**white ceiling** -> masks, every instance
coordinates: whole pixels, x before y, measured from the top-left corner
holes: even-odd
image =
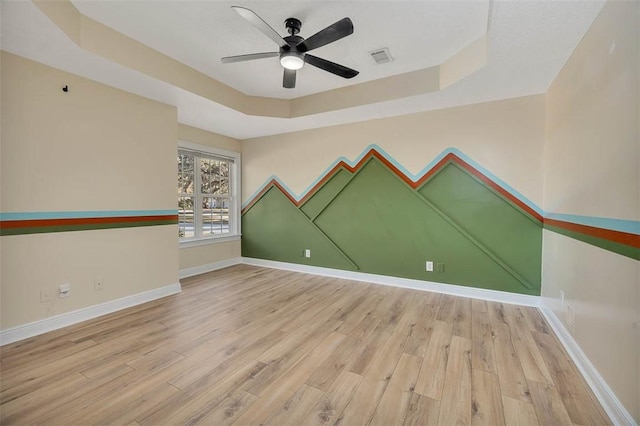
[[[298,72],[297,86],[294,90],[282,88],[282,69],[277,58],[222,65],[220,57],[262,52],[278,52],[278,46],[237,14],[229,7],[239,2],[217,1],[156,1],[152,3],[137,1],[113,1],[73,0],[80,12],[114,29],[188,65],[248,95],[289,99],[440,64],[486,32],[489,7],[489,0],[451,2],[357,1],[295,1],[269,2],[261,1],[241,2],[242,6],[252,9],[283,36],[287,35],[284,25],[285,18],[296,17],[302,21],[301,36],[306,38],[344,17],[351,17],[354,24],[354,33],[346,38],[315,50],[313,54],[360,71],[360,75],[351,80],[346,80],[308,65]],[[396,62],[376,66],[368,52],[388,46]]]
[[[249,116],[115,63],[82,49],[72,42],[30,1],[4,1],[0,3],[2,30],[0,42],[2,49],[130,92],[176,106],[179,122],[241,139],[508,98],[545,92],[605,3],[599,0],[547,1],[426,1],[261,1],[243,2],[174,0],[170,1],[117,1],[75,0],[74,4],[80,12],[208,75],[246,94],[288,99],[377,79],[439,64],[487,31],[488,17],[490,22],[488,34],[489,49],[487,66],[442,91],[385,102],[290,119]],[[291,15],[303,21],[301,36],[306,37],[345,16],[353,19],[355,30],[353,35],[317,50],[314,54],[359,70],[361,74],[352,80],[345,80],[307,65],[299,73],[295,90],[281,88],[282,72],[277,58],[223,65],[218,59],[223,56],[278,50],[276,45],[231,10],[232,3],[251,8],[284,36],[283,20]],[[369,50],[388,46],[396,61],[377,66],[368,55]]]

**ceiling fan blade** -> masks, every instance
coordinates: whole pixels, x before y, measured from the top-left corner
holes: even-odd
[[[283,81],[283,87],[288,89],[295,88],[296,80],[296,70],[292,70],[284,68]]]
[[[348,79],[358,76],[359,72],[339,64],[308,54],[305,54],[305,62],[326,71],[342,77]]]
[[[233,9],[242,17],[264,34],[275,42],[279,47],[288,46],[288,43],[270,26],[261,18],[257,14],[251,10],[243,7],[237,6],[232,6],[232,10]]]
[[[353,33],[353,24],[350,18],[346,17],[318,32],[297,45],[297,49],[301,52],[307,52],[338,40]]]
[[[240,62],[258,59],[274,57],[280,56],[278,52],[266,52],[264,53],[258,53],[241,55],[225,57],[221,58],[221,62],[225,64],[230,63]]]

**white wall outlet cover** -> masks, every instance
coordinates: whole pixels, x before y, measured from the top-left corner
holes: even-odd
[[[309,249],[305,249],[304,253],[305,257],[310,258],[311,256],[311,250]]]
[[[58,293],[60,298],[68,297],[70,293],[70,285],[69,283],[59,284]]]
[[[433,272],[434,268],[433,262],[431,261],[426,261],[426,271],[431,272]]]

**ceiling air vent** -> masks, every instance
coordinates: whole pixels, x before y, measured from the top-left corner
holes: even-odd
[[[388,63],[386,62],[391,62],[393,59],[390,54],[388,48],[382,48],[369,52],[372,57],[377,64]]]

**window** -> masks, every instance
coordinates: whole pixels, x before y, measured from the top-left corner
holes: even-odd
[[[240,158],[239,154],[184,142],[180,142],[177,156],[178,204],[178,236],[181,243],[192,241],[211,241],[225,237],[238,236],[240,232],[239,209],[239,164]]]

